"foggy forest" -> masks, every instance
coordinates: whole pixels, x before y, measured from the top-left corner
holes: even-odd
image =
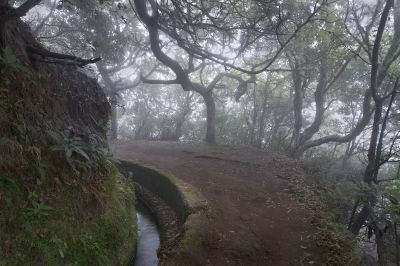
[[[400,0],[0,0],[0,265],[127,265],[144,266],[167,265],[343,265],[400,266]]]

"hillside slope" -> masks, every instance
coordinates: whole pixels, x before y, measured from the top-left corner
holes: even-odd
[[[38,49],[45,53],[46,51],[33,37],[28,26],[19,20],[15,19],[0,23],[0,206],[0,265],[125,265],[133,254],[135,244],[136,230],[135,197],[128,181],[121,177],[109,161],[107,156],[106,132],[109,113],[109,104],[96,80],[88,77],[71,61],[55,60],[29,53],[30,49]]]

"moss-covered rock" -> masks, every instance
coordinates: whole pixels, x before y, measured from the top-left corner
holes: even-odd
[[[0,96],[0,265],[126,265],[134,253],[136,242],[136,227],[135,196],[131,185],[111,164],[108,157],[106,135],[110,109],[107,98],[94,78],[90,78],[75,66],[56,62],[50,63],[30,58],[27,47],[43,48],[33,37],[28,26],[18,19],[0,23]]]
[[[108,173],[97,191],[89,191],[94,188],[84,188],[77,185],[60,184],[56,192],[57,196],[50,199],[42,198],[48,193],[44,190],[52,189],[45,185],[27,187],[10,173],[0,173],[0,180],[0,208],[1,212],[0,217],[0,240],[3,245],[0,255],[0,265],[127,265],[134,254],[136,234],[136,224],[135,197],[131,183],[113,168]]]

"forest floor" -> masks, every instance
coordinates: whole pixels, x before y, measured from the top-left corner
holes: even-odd
[[[207,265],[269,265],[273,266],[288,265],[320,265],[325,251],[317,245],[316,236],[319,232],[316,220],[316,212],[319,207],[313,192],[305,180],[306,175],[296,162],[279,155],[272,155],[256,149],[221,146],[210,146],[198,143],[160,142],[141,141],[114,145],[113,152],[117,157],[130,160],[135,160],[151,164],[182,179],[197,188],[208,199],[214,214],[210,228],[214,236],[209,239],[206,244],[204,257]]]

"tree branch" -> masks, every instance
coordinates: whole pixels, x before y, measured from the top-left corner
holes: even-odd
[[[303,151],[326,143],[333,142],[343,143],[351,141],[354,138],[361,134],[364,129],[368,124],[371,118],[374,111],[371,102],[371,98],[378,102],[382,100],[379,96],[377,90],[381,85],[385,76],[385,75],[379,76],[379,54],[383,33],[385,29],[386,23],[388,19],[390,10],[393,6],[394,2],[393,0],[387,0],[380,19],[372,51],[371,57],[371,72],[370,87],[366,91],[364,95],[363,107],[362,112],[362,116],[350,133],[343,136],[337,135],[332,135],[309,141],[302,146]]]
[[[329,3],[327,0],[317,1],[311,13],[303,22],[299,24],[293,32],[280,46],[271,58],[267,59],[256,66],[264,66],[256,71],[254,66],[251,70],[236,66],[235,64],[227,62],[228,58],[221,57],[221,54],[217,54],[209,52],[198,46],[189,44],[174,30],[169,29],[167,26],[162,25],[157,25],[157,28],[173,39],[177,41],[177,45],[189,54],[198,59],[207,59],[221,65],[248,74],[258,74],[268,70],[268,69],[276,60],[280,56],[287,46],[298,34],[319,12],[323,7]],[[158,10],[152,6],[153,16],[149,16],[147,13],[147,9],[145,3],[147,1],[141,1],[144,3],[136,3],[140,1],[135,1],[136,10],[141,20],[148,26],[150,21],[151,23],[158,24]],[[156,13],[157,17],[153,17]]]
[[[89,59],[83,59],[75,56],[62,54],[57,53],[48,51],[44,49],[32,47],[33,46],[28,46],[26,49],[27,53],[30,54],[33,59],[32,55],[37,55],[46,58],[51,58],[63,60],[68,60],[67,64],[74,64],[79,66],[82,67],[89,64],[95,63],[101,60],[101,58],[100,57]]]
[[[143,83],[150,84],[162,84],[167,85],[176,84],[180,84],[180,83],[177,79],[171,80],[158,80],[148,79],[141,75],[140,78],[140,79]]]
[[[5,13],[1,14],[0,15],[0,21],[4,22],[9,20],[14,19],[25,16],[29,11],[30,10],[41,2],[43,0],[27,0],[26,2],[22,4],[17,8],[13,8],[6,11]]]

